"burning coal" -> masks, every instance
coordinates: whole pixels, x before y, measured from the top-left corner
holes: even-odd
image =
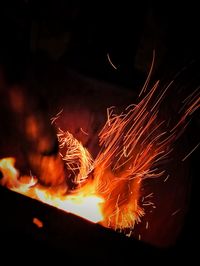
[[[141,198],[141,187],[145,179],[158,178],[164,175],[165,171],[161,170],[160,165],[169,155],[172,152],[174,143],[188,124],[188,118],[200,107],[200,99],[198,90],[187,97],[181,110],[182,114],[176,123],[171,126],[165,120],[161,120],[159,116],[160,106],[173,81],[160,91],[158,80],[150,90],[148,88],[153,64],[146,82],[143,87],[139,96],[138,103],[129,106],[121,113],[117,114],[114,107],[107,108],[107,120],[99,135],[99,151],[97,157],[93,158],[89,151],[69,132],[65,132],[61,128],[57,128],[57,136],[59,143],[59,158],[51,158],[46,157],[36,158],[32,158],[36,165],[40,165],[43,177],[30,175],[28,176],[21,176],[19,172],[15,167],[15,158],[5,158],[0,161],[0,170],[2,173],[1,185],[17,192],[61,209],[67,212],[73,213],[95,223],[101,223],[103,226],[126,232],[133,230],[135,223],[139,223],[145,214],[145,208]],[[60,158],[62,159],[64,166],[60,171]],[[57,116],[52,119],[55,128]],[[58,170],[59,174],[54,175]],[[47,167],[48,171],[44,172]],[[62,116],[62,112],[58,115]]]

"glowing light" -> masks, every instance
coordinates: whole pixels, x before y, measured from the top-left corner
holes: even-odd
[[[116,70],[117,70],[117,68],[112,62],[110,58],[110,56],[108,52],[107,54],[107,58],[111,66]]]
[[[37,217],[33,218],[33,222],[38,228],[42,228],[43,226],[43,222],[37,218],[35,218]]]
[[[144,180],[148,178],[158,178],[164,175],[165,171],[161,170],[159,166],[161,162],[169,156],[173,149],[172,144],[176,141],[179,136],[179,132],[183,130],[187,125],[187,117],[191,116],[200,106],[200,98],[197,91],[189,96],[183,101],[184,105],[180,112],[180,117],[176,123],[170,128],[167,122],[159,119],[159,111],[160,105],[170,87],[174,81],[172,81],[162,90],[158,92],[159,84],[158,80],[149,91],[148,86],[153,66],[153,62],[150,71],[139,97],[146,93],[137,103],[129,106],[120,114],[115,113],[115,108],[111,107],[107,109],[107,120],[99,135],[99,153],[94,160],[89,152],[69,131],[65,132],[58,127],[57,135],[60,149],[60,156],[67,169],[67,176],[61,178],[62,182],[54,182],[51,173],[51,187],[43,186],[40,182],[40,177],[27,176],[25,177],[21,176],[14,166],[15,158],[5,158],[0,161],[0,170],[3,175],[0,184],[20,193],[28,196],[63,210],[77,215],[96,223],[99,222],[106,227],[110,227],[116,230],[125,231],[130,237],[135,224],[140,222],[145,213],[145,206],[151,206],[154,210],[156,207],[152,201],[153,192],[144,197],[141,196],[141,188]],[[39,163],[42,164],[42,170],[43,180],[48,181],[49,176],[45,173],[45,167],[49,166],[53,173],[63,173],[60,169],[61,166],[60,161],[56,163],[58,158],[45,157],[40,159]],[[53,124],[61,114],[62,110],[51,120]],[[199,145],[199,144],[182,160],[184,161]],[[146,230],[150,224],[146,221]],[[69,180],[73,187],[68,186]],[[166,182],[169,175],[163,180]],[[175,211],[172,216],[179,212]],[[129,234],[126,229],[130,229]]]
[[[104,201],[101,197],[93,193],[93,186],[89,185],[85,187],[80,188],[79,191],[74,194],[66,195],[62,195],[50,188],[48,189],[43,186],[39,184],[37,179],[30,176],[23,176],[19,177],[18,171],[14,167],[15,158],[5,158],[2,160],[0,160],[0,169],[3,174],[3,179],[0,181],[1,185],[5,185],[14,191],[38,200],[63,210],[67,212],[75,214],[86,219],[95,223],[103,220],[103,215],[101,211],[101,206]]]
[[[84,218],[95,223],[100,222],[103,218],[102,214],[101,213],[101,208],[100,204],[104,201],[99,197],[95,196],[87,196],[79,195],[69,196],[57,197],[48,193],[48,191],[45,191],[37,189],[36,188],[35,192],[39,200],[50,205],[58,208],[67,212],[72,213],[76,215]]]

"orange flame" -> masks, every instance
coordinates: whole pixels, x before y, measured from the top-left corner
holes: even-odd
[[[59,127],[57,136],[60,144],[60,155],[65,163],[66,167],[70,174],[65,178],[70,180],[74,185],[74,189],[70,191],[67,185],[67,180],[56,185],[52,183],[50,187],[43,186],[38,178],[31,176],[20,176],[18,171],[14,168],[15,158],[7,158],[0,160],[0,169],[3,175],[0,184],[20,193],[41,201],[94,222],[99,222],[106,227],[110,227],[116,230],[133,229],[134,225],[140,221],[145,212],[140,200],[141,196],[141,185],[143,181],[148,178],[157,178],[163,175],[164,171],[159,170],[159,165],[161,161],[167,157],[172,150],[172,145],[179,135],[178,132],[187,125],[185,119],[200,107],[200,97],[192,95],[187,98],[184,104],[185,110],[181,118],[172,128],[168,128],[165,121],[159,121],[158,117],[159,109],[162,100],[173,81],[161,92],[157,93],[159,82],[156,82],[151,90],[147,91],[149,76],[141,92],[140,97],[144,92],[146,94],[137,105],[128,106],[124,112],[120,114],[114,114],[114,108],[109,108],[107,121],[99,134],[100,146],[100,150],[95,160],[93,160],[89,152],[79,141],[75,139],[71,133],[62,131]],[[45,169],[46,160],[40,160],[45,165],[40,169]]]
[[[51,188],[47,189],[47,188],[38,183],[37,177],[29,176],[19,176],[19,173],[14,166],[15,162],[15,158],[5,158],[0,161],[0,170],[3,174],[3,178],[0,184],[6,186],[12,190],[19,193],[41,201],[50,205],[71,213],[73,213],[84,218],[93,222],[99,222],[104,219],[101,210],[101,204],[103,203],[103,199],[95,194],[91,185],[82,188],[74,194],[66,195],[62,194],[60,189],[58,194]]]

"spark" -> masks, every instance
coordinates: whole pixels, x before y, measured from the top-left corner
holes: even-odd
[[[183,162],[196,150],[200,144],[200,141],[186,156],[182,159],[182,163]]]
[[[143,196],[141,201],[143,202],[145,198]]]
[[[79,184],[85,181],[87,178],[89,174],[93,169],[93,160],[90,154],[86,148],[84,148],[82,144],[76,139],[75,139],[71,133],[62,131],[59,127],[57,135],[59,143],[59,145],[62,156],[63,161],[65,162],[68,169],[74,173],[74,180],[72,180],[75,184]]]
[[[107,120],[109,127],[110,125],[110,118],[113,112],[113,110],[115,107],[116,106],[112,106],[108,108],[107,109]]]
[[[198,91],[200,88],[200,87],[197,87],[193,92],[182,101],[182,103],[188,103],[192,98]]]
[[[146,229],[148,229],[149,228],[149,224],[147,220],[146,225]]]
[[[192,105],[186,110],[185,115],[178,121],[172,133],[170,130],[165,131],[162,129],[165,125],[164,121],[156,123],[158,116],[160,103],[166,95],[167,90],[170,88],[174,81],[173,79],[159,95],[155,97],[156,92],[158,89],[159,82],[155,83],[151,90],[148,91],[143,99],[136,104],[128,106],[125,110],[126,111],[116,115],[113,108],[107,110],[107,121],[99,135],[101,150],[95,161],[94,173],[98,184],[105,180],[105,171],[109,173],[109,177],[106,183],[106,191],[113,195],[112,199],[113,203],[117,201],[117,209],[110,206],[108,201],[106,209],[110,209],[112,215],[109,216],[109,226],[114,221],[114,228],[122,228],[120,219],[125,222],[121,222],[126,229],[127,219],[130,224],[134,225],[135,221],[140,218],[140,214],[144,215],[139,210],[138,200],[140,197],[139,192],[132,193],[130,188],[138,186],[138,190],[145,178],[158,178],[164,174],[165,170],[161,171],[155,166],[169,156],[174,148],[169,146],[179,137],[177,133],[181,125],[185,121],[186,117],[197,108],[198,101],[194,101]],[[136,214],[132,217],[127,210],[124,214],[123,209],[128,207],[133,201],[137,203],[132,208],[132,212]],[[122,195],[118,200],[118,194],[125,195],[121,192],[127,187],[129,192],[123,199]],[[141,206],[150,206],[157,208],[151,201],[145,201]],[[121,182],[123,185],[121,188],[113,185]],[[107,193],[101,190],[100,193]],[[148,86],[148,81],[145,86]],[[143,92],[146,90],[143,87]]]
[[[151,65],[148,76],[147,77],[147,78],[143,87],[141,90],[140,95],[139,93],[139,98],[143,93],[144,92],[145,92],[148,86],[152,73],[154,65],[155,59],[155,50],[153,50],[153,56]]]
[[[51,120],[51,124],[54,124],[55,122],[60,116],[63,111],[63,109],[61,109],[55,116],[50,119]]]
[[[161,94],[160,96],[156,102],[153,106],[151,110],[152,112],[155,108],[160,102],[163,97],[166,93],[166,92],[170,87],[173,83],[175,81],[173,80],[172,80]]]
[[[42,228],[43,226],[43,222],[39,219],[35,217],[34,219],[33,217],[33,222],[38,228]]]
[[[144,197],[147,198],[152,197],[154,193],[153,192],[151,193]]]
[[[180,212],[181,209],[180,208],[178,209],[171,214],[171,216],[173,216]]]
[[[82,133],[88,136],[89,134],[82,129],[82,126],[80,129]]]
[[[108,52],[107,54],[107,58],[111,66],[116,70],[117,70],[117,68],[112,62],[110,58],[110,56]]]
[[[150,202],[146,202],[148,203],[143,203],[143,206],[147,206],[154,205],[154,203]]]
[[[170,175],[167,175],[167,176],[164,180],[165,183],[168,179]]]

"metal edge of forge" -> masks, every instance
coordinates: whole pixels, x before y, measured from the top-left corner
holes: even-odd
[[[12,191],[0,186],[1,217],[0,222],[1,250],[1,258],[12,259],[9,254],[14,254],[17,256],[28,257],[32,260],[39,258],[45,259],[45,262],[51,261],[53,257],[59,259],[64,258],[68,261],[86,261],[91,260],[95,263],[102,264],[111,263],[128,263],[131,257],[134,257],[134,261],[139,261],[163,258],[168,258],[170,253],[168,250],[163,250],[134,239],[126,237],[126,236],[88,221],[72,214],[63,211]],[[35,218],[42,222],[42,227],[37,226],[32,220]]]

